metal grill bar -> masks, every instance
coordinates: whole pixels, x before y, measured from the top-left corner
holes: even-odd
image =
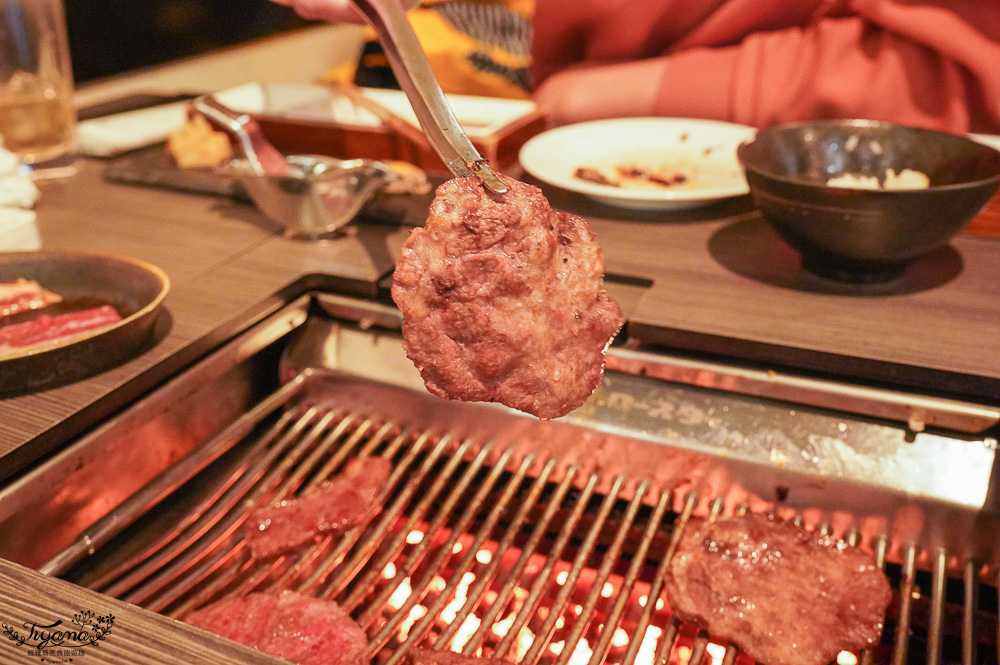
[[[395,575],[392,581],[357,617],[358,623],[367,629],[375,619],[377,611],[383,607],[411,570],[415,570],[426,554],[432,541],[431,537],[425,537],[412,551],[403,564],[397,568],[400,572]],[[487,446],[482,448],[448,495],[438,514],[426,529],[428,534],[438,533],[443,527],[445,522],[485,462],[488,455],[492,450],[492,446]],[[358,603],[369,590],[359,585],[352,596],[345,602],[345,607],[352,608],[356,605],[349,599],[356,598]],[[411,608],[416,602],[411,595],[407,602],[408,606],[401,607],[395,616],[400,616]],[[442,488],[450,478],[443,473],[436,482]],[[434,557],[434,561],[440,561],[443,545]],[[404,539],[409,530],[400,532],[400,540]],[[449,547],[453,546],[454,540],[450,538]],[[378,575],[378,569],[370,571]],[[430,504],[426,498],[423,503]],[[411,529],[416,521],[412,520]],[[424,512],[430,507],[426,505]],[[458,536],[453,533],[454,539]]]
[[[912,604],[916,573],[915,566],[917,548],[911,544],[904,547],[903,560],[903,577],[900,592],[900,599],[899,618],[896,631],[895,642],[895,648],[892,665],[905,665],[907,657],[912,608]]]
[[[480,574],[468,593],[468,601],[456,612],[456,616],[440,636],[434,648],[440,650],[445,648],[468,617],[484,599],[485,591],[496,577],[503,559],[501,555],[511,547],[516,537],[521,534],[530,510],[535,506],[536,502],[547,484],[557,464],[556,460],[550,458],[544,466],[519,507],[503,536],[499,541],[489,565]],[[522,558],[526,563],[527,557],[522,554]],[[557,502],[552,508],[557,507]]]
[[[575,466],[571,466],[566,471],[563,479],[548,502],[546,511],[534,526],[532,533],[508,576],[508,580],[517,580],[521,578],[532,555],[538,550],[539,544],[546,533],[552,520],[556,515],[567,493],[576,479],[579,469]],[[502,586],[498,597],[483,617],[480,628],[470,639],[463,651],[464,655],[470,655],[482,646],[490,629],[503,609],[509,602],[515,586],[509,583]],[[502,658],[510,645],[505,638],[494,652],[495,658]],[[587,488],[578,503],[582,515],[584,497],[590,497]],[[571,517],[565,524],[565,528],[571,529],[578,519]],[[511,642],[519,627],[515,630],[513,624],[507,635]],[[549,560],[555,565],[555,558],[550,556]],[[535,580],[544,576],[541,571]]]
[[[975,616],[975,609],[977,604],[978,596],[977,562],[971,559],[965,562],[963,574],[964,591],[963,604],[962,635],[962,665],[973,665],[976,661]]]
[[[466,533],[469,525],[480,510],[484,501],[505,471],[507,464],[513,456],[513,449],[507,449],[498,462],[490,471],[478,490],[468,502],[457,524],[452,528],[449,536],[437,549],[427,566],[427,570],[413,587],[413,592],[401,608],[391,617],[377,634],[370,641],[374,648],[379,649],[385,644],[411,608],[421,600],[426,593],[434,576],[441,572],[445,560],[450,557],[459,538]],[[449,501],[428,529],[428,533],[420,544],[433,542],[432,536],[444,531],[444,524],[454,509],[456,503],[465,492],[467,483],[449,497]],[[416,570],[423,553],[419,556],[413,557],[412,563],[404,568],[396,577],[401,580],[408,570]],[[366,613],[362,613],[359,622],[366,616],[370,617],[374,615],[373,608],[381,608],[384,603],[375,602]],[[491,447],[484,447],[476,461],[484,460],[488,453],[492,451]],[[464,476],[471,480],[473,466]]]
[[[536,576],[528,595],[510,628],[494,652],[494,657],[502,659],[506,656],[512,645],[514,640],[536,609],[541,600],[543,591],[551,580],[552,571],[560,560],[561,555],[577,525],[584,513],[587,505],[599,481],[599,477],[595,474],[591,474],[570,515],[563,527],[543,567]]]
[[[631,564],[624,578],[622,587],[605,621],[605,626],[594,649],[588,665],[602,665],[616,629],[619,625],[632,591],[651,545],[666,512],[671,497],[669,493],[662,492],[644,531],[642,538],[636,551],[633,555]],[[639,645],[645,634],[645,627],[632,636],[629,646],[633,644]],[[646,605],[655,607],[657,598],[648,594]],[[629,663],[634,662],[630,658]]]
[[[631,527],[649,489],[649,482],[644,480],[638,486],[625,514],[617,528],[616,534],[611,546],[602,558],[602,562],[579,616],[565,642],[564,647],[557,660],[557,665],[564,665],[568,662],[585,630],[589,627],[598,601],[602,596],[605,585],[612,568],[618,561],[624,541]],[[604,631],[610,636],[615,630],[606,623]],[[630,590],[623,588],[618,592],[625,596]]]
[[[947,552],[943,549],[938,551],[934,559],[932,574],[931,612],[929,626],[927,648],[927,665],[938,665],[940,661],[945,589],[947,568]]]
[[[660,597],[666,577],[666,573],[675,553],[682,534],[698,502],[698,494],[692,491],[686,497],[682,511],[675,525],[666,553],[662,558],[647,597],[647,602],[637,624],[637,635],[645,634],[656,606],[657,601]],[[658,664],[667,662],[663,659],[675,642],[680,623],[672,617],[664,631],[655,656],[654,662]],[[633,640],[629,646],[624,659],[624,663],[634,663],[641,643],[637,640]]]
[[[697,635],[692,645],[692,651],[688,663],[690,665],[701,665],[707,650],[708,639],[704,632],[699,630]]]
[[[507,482],[505,490],[480,528],[472,544],[466,548],[466,553],[460,562],[454,569],[450,578],[438,598],[427,607],[427,614],[411,629],[408,637],[384,664],[395,665],[406,655],[408,647],[418,643],[425,635],[446,603],[454,594],[461,580],[470,569],[474,562],[477,554],[519,488],[535,458],[532,454],[523,460],[513,478]],[[484,498],[490,489],[485,486],[479,495]],[[475,500],[468,508],[474,509]],[[439,551],[446,551],[445,546]],[[433,568],[428,572],[435,573]]]
[[[888,546],[888,540],[884,535],[877,538],[873,544],[874,552],[876,563],[879,569],[884,571]],[[859,659],[859,665],[872,665],[873,653],[871,649],[866,649],[861,652]],[[847,541],[853,545],[857,545],[860,539],[860,534],[856,532],[848,534],[855,542]]]
[[[556,623],[564,611],[568,600],[584,567],[588,561],[597,539],[604,527],[621,490],[627,479],[619,474],[614,480],[610,490],[603,500],[592,525],[578,551],[567,576],[549,610],[543,625],[536,634],[536,638],[528,652],[521,661],[522,664],[531,665],[537,662],[542,649],[547,645],[555,628]],[[583,623],[590,618],[581,613],[576,621]],[[571,646],[568,641],[564,652],[570,650]]]

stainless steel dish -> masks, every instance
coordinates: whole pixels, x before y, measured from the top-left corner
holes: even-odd
[[[270,219],[282,227],[287,236],[313,239],[336,231],[353,220],[364,206],[389,182],[397,177],[387,166],[375,160],[359,159],[345,160],[329,157],[306,155],[291,155],[286,157],[289,167],[288,173],[278,174],[258,173],[241,160],[235,160],[229,167],[259,209]]]
[[[206,117],[215,127],[227,133],[235,140],[242,157],[231,161],[225,168],[236,177],[258,209],[282,228],[287,236],[313,239],[336,231],[353,220],[358,213],[384,185],[398,177],[387,166],[374,160],[360,159],[345,160],[317,155],[282,155],[266,138],[256,121],[248,114],[231,109],[208,94],[192,101],[192,108]]]

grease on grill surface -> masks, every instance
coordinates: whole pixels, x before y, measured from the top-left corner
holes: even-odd
[[[765,515],[750,515],[688,526],[669,569],[666,591],[671,606],[680,616],[705,626],[714,638],[731,641],[749,655],[768,665],[827,665],[843,650],[860,650],[877,644],[881,636],[885,611],[891,599],[890,584],[871,556],[857,549],[844,547],[793,525]]]
[[[414,230],[405,243],[395,269],[392,297],[403,313],[404,348],[419,370],[429,391],[442,398],[472,401],[495,401],[545,419],[560,417],[580,406],[596,388],[603,374],[605,349],[624,321],[620,309],[603,288],[603,255],[585,219],[552,209],[538,188],[504,177],[510,191],[501,199],[490,196],[477,178],[455,178],[439,187],[424,228]]]

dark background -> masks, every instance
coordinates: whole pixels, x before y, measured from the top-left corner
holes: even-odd
[[[65,0],[72,63],[76,82],[81,83],[241,43],[308,25],[290,9],[266,0]]]

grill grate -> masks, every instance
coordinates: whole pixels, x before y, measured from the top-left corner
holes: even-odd
[[[269,402],[202,447],[217,455],[185,470],[187,480],[195,466],[201,473],[185,484],[167,478],[106,521],[140,522],[71,570],[65,570],[80,551],[59,556],[45,568],[98,591],[176,618],[221,597],[289,588],[339,602],[366,631],[376,663],[396,665],[414,645],[491,656],[528,665],[569,665],[703,663],[730,665],[747,657],[671,616],[663,592],[664,573],[685,525],[702,503],[693,491],[679,498],[645,478],[608,477],[541,452],[427,431],[328,406],[287,405],[303,382],[301,378],[285,387]],[[980,567],[970,560],[959,565],[965,577],[949,581],[951,558],[945,550],[930,554],[929,585],[918,579],[918,561],[927,556],[916,544],[903,545],[901,564],[888,567],[900,583],[882,647],[859,655],[859,663],[954,662],[973,665],[993,657],[981,643],[997,643],[994,612],[980,618]],[[338,472],[350,458],[369,455],[391,459],[394,468],[380,501],[383,509],[349,531],[326,537],[304,551],[263,563],[254,561],[240,535],[247,508],[263,498],[278,499],[307,491]],[[151,509],[168,485],[177,499],[196,493],[193,509]],[[945,635],[945,628],[957,586],[961,619],[958,635]],[[109,538],[109,523],[101,523],[82,539],[94,549]],[[709,520],[746,506],[727,506],[720,497],[709,503]],[[930,588],[926,625],[914,628],[915,608]],[[890,544],[884,536],[871,543],[880,566],[885,566]],[[851,545],[861,545],[858,531],[850,528],[842,537]],[[910,642],[927,644],[917,657]],[[854,656],[842,653],[841,664],[855,663]],[[141,542],[129,554],[126,542]],[[828,524],[810,525],[829,532]]]

